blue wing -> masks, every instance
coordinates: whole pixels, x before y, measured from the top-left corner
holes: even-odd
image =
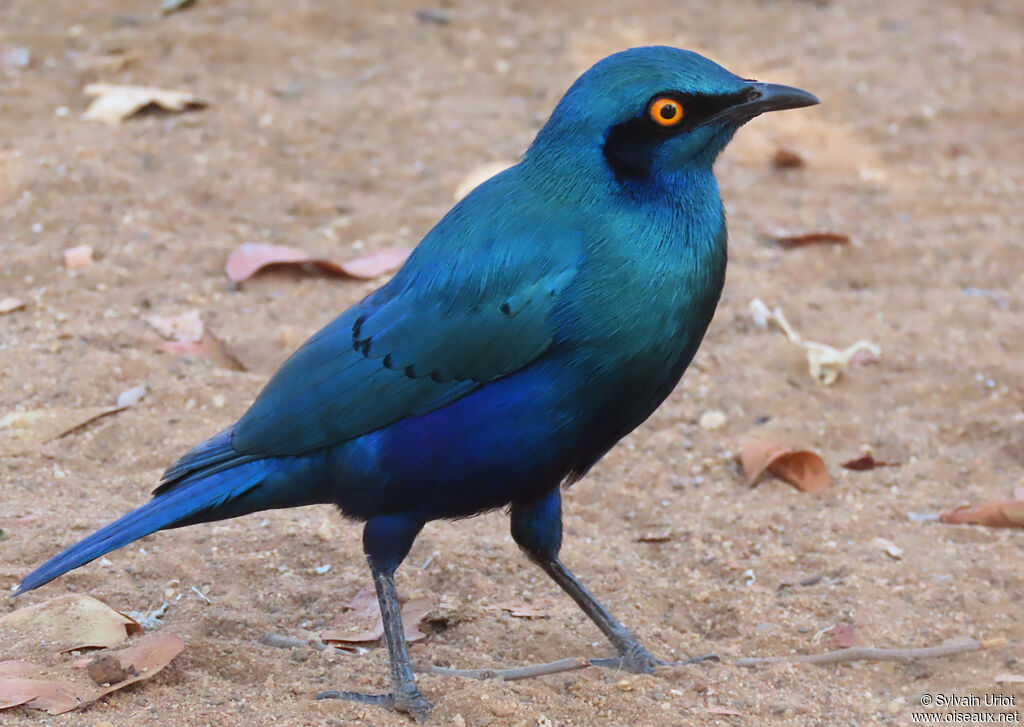
[[[499,178],[478,189],[454,208],[428,235],[393,280],[363,301],[344,313],[311,338],[283,364],[248,411],[235,426],[231,443],[236,456],[296,455],[343,442],[378,429],[403,418],[433,411],[488,383],[527,366],[547,351],[555,341],[554,315],[561,293],[575,277],[582,247],[580,234],[537,212],[536,199],[528,206],[534,213],[527,217],[505,183]]]

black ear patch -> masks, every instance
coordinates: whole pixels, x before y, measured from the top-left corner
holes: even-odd
[[[678,125],[666,127],[657,124],[648,117],[647,103],[638,116],[611,127],[606,137],[603,150],[606,161],[620,183],[626,181],[639,181],[649,176],[652,163],[658,147],[669,138],[691,131],[722,111],[746,100],[746,91],[731,94],[717,95],[693,94],[680,94],[673,92],[659,93],[654,98],[669,96],[678,100],[684,109],[684,118]]]

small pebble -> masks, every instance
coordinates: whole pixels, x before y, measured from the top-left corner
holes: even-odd
[[[727,421],[727,417],[722,411],[716,410],[710,410],[701,415],[698,422],[700,427],[709,430],[715,430],[724,426]]]

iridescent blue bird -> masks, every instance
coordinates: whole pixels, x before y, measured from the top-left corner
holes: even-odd
[[[190,451],[167,470],[151,501],[65,550],[22,580],[19,594],[157,530],[229,518],[267,509],[331,502],[346,516],[364,522],[363,543],[382,610],[391,666],[391,692],[380,696],[337,691],[324,695],[374,702],[421,717],[430,707],[415,685],[401,625],[393,575],[425,523],[509,506],[513,538],[526,554],[567,592],[612,642],[620,668],[647,673],[659,662],[577,580],[558,558],[561,539],[561,486],[576,481],[621,438],[646,419],[673,389],[699,346],[721,293],[726,265],[726,224],[712,163],[740,126],[763,112],[814,105],[818,99],[799,89],[743,79],[695,53],[669,47],[640,47],[612,55],[585,72],[565,94],[519,164],[478,186],[431,230],[392,280],[319,331],[284,363],[240,420]]]

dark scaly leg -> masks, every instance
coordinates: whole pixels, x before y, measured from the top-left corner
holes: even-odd
[[[366,523],[363,536],[364,547],[373,577],[380,607],[390,663],[391,679],[391,692],[384,694],[368,694],[346,691],[330,691],[319,694],[316,699],[341,699],[374,704],[410,715],[419,720],[424,719],[432,706],[421,694],[416,685],[408,655],[393,573],[407,554],[423,523],[400,516],[380,516],[371,519]]]
[[[557,558],[561,543],[561,504],[560,493],[557,488],[545,496],[530,503],[513,503],[511,511],[511,529],[513,538],[531,560],[541,567],[578,605],[606,636],[618,652],[619,657],[605,660],[592,660],[595,664],[613,666],[637,673],[651,673],[655,667],[664,663],[648,652],[575,577]]]

